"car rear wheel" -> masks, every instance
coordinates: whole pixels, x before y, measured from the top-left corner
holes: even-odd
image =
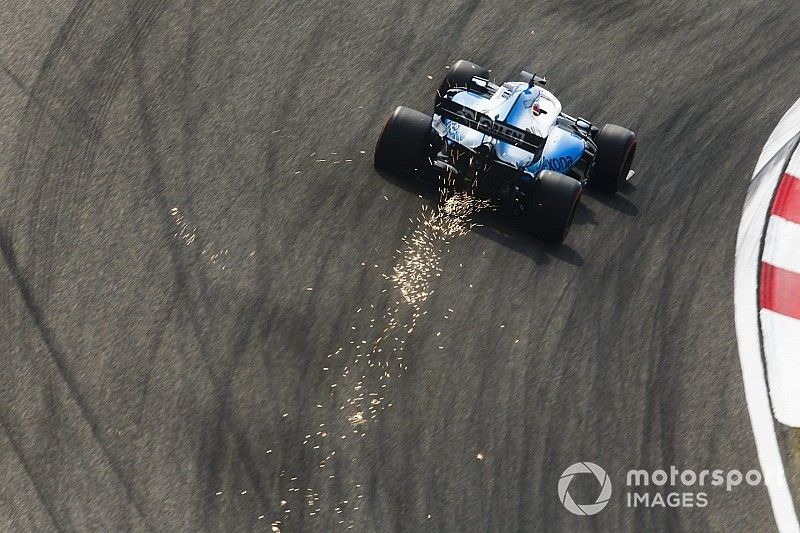
[[[525,210],[523,214],[528,231],[534,235],[548,242],[555,243],[561,243],[566,237],[571,227],[573,218],[582,192],[582,186],[577,180],[562,174],[551,171],[542,171],[530,190]]]
[[[433,138],[431,124],[432,120],[431,116],[400,105],[387,120],[377,142],[374,155],[374,165],[378,169],[397,176],[408,176],[414,174],[421,164],[426,164],[424,158],[431,149],[431,142]]]
[[[594,188],[611,193],[616,193],[621,189],[625,182],[629,173],[636,150],[637,142],[635,134],[626,128],[612,124],[606,124],[600,131],[595,140],[597,147],[597,154],[590,177],[590,183]]]
[[[441,83],[437,95],[437,100],[446,93],[449,89],[456,88],[466,88],[469,81],[475,76],[488,79],[489,75],[488,69],[471,62],[464,60],[460,60],[451,66]]]

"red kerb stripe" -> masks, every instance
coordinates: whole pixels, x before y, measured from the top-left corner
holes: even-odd
[[[786,173],[782,178],[777,190],[771,213],[785,219],[796,223],[800,223],[800,179]]]
[[[761,265],[760,288],[760,307],[787,316],[800,319],[800,274],[779,268],[763,261]]]

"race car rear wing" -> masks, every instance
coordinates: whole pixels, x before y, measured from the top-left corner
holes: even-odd
[[[501,121],[495,120],[484,114],[455,102],[450,99],[442,98],[436,105],[434,111],[444,119],[448,119],[502,141],[534,154],[538,153],[543,147],[545,142],[544,138]]]

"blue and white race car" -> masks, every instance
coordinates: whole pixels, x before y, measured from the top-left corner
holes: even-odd
[[[376,146],[374,160],[376,168],[394,175],[424,177],[432,174],[449,185],[470,188],[480,195],[497,198],[521,218],[532,233],[547,241],[560,242],[567,236],[583,188],[589,186],[610,193],[616,193],[633,174],[631,167],[637,144],[636,135],[630,130],[611,124],[598,128],[586,120],[565,114],[558,99],[543,87],[546,79],[523,71],[522,80],[498,85],[489,81],[489,70],[462,59],[450,68],[438,91],[432,116],[401,106],[396,109],[383,128]]]

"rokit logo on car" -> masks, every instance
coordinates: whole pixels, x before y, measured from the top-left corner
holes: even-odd
[[[477,111],[468,108],[457,111],[460,116],[476,124],[476,129],[485,134],[501,136],[518,141],[524,141],[524,134],[516,129],[510,128],[483,115],[479,115]]]
[[[548,159],[543,157],[541,160],[541,164],[540,169],[547,170],[551,170],[559,172],[566,172],[576,163],[572,157],[567,156],[565,157],[561,157]]]

